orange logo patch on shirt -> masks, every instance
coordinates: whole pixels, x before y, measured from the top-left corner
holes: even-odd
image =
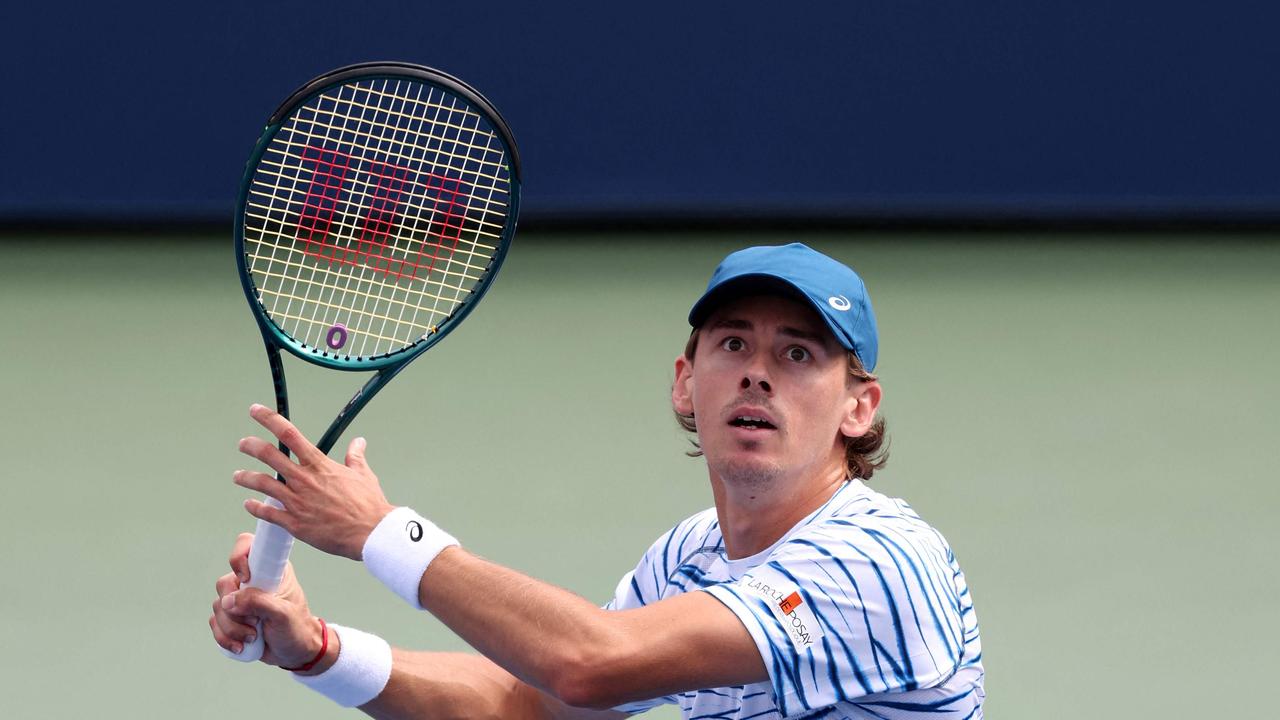
[[[796,607],[800,606],[803,602],[797,591],[795,591],[779,602],[778,606],[784,614],[790,614]]]

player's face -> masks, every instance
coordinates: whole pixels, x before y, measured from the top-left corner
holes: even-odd
[[[700,443],[712,472],[727,482],[758,484],[789,476],[811,476],[843,469],[843,435],[860,435],[873,418],[875,403],[858,408],[864,384],[856,382],[848,374],[847,354],[814,311],[800,302],[778,297],[760,296],[730,301],[716,311],[702,327],[693,362],[677,358],[673,401],[678,412],[694,414]]]

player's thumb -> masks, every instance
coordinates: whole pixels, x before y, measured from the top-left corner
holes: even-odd
[[[365,457],[365,452],[367,445],[367,441],[362,437],[357,437],[350,442],[345,463],[348,467],[362,469],[369,469]]]

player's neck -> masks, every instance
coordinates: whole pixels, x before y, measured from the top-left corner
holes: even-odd
[[[711,471],[710,478],[718,518],[727,556],[731,559],[748,557],[769,548],[794,526],[829,500],[847,479],[843,466],[792,481],[778,481],[765,486],[738,487]]]

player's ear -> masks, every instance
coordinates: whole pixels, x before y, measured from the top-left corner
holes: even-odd
[[[846,402],[846,410],[840,429],[842,434],[847,437],[858,437],[866,434],[875,420],[875,416],[882,397],[882,389],[877,381],[855,383],[849,387]]]
[[[672,387],[672,403],[674,411],[683,415],[693,415],[692,396],[693,388],[692,363],[682,354],[675,359],[675,380]]]

